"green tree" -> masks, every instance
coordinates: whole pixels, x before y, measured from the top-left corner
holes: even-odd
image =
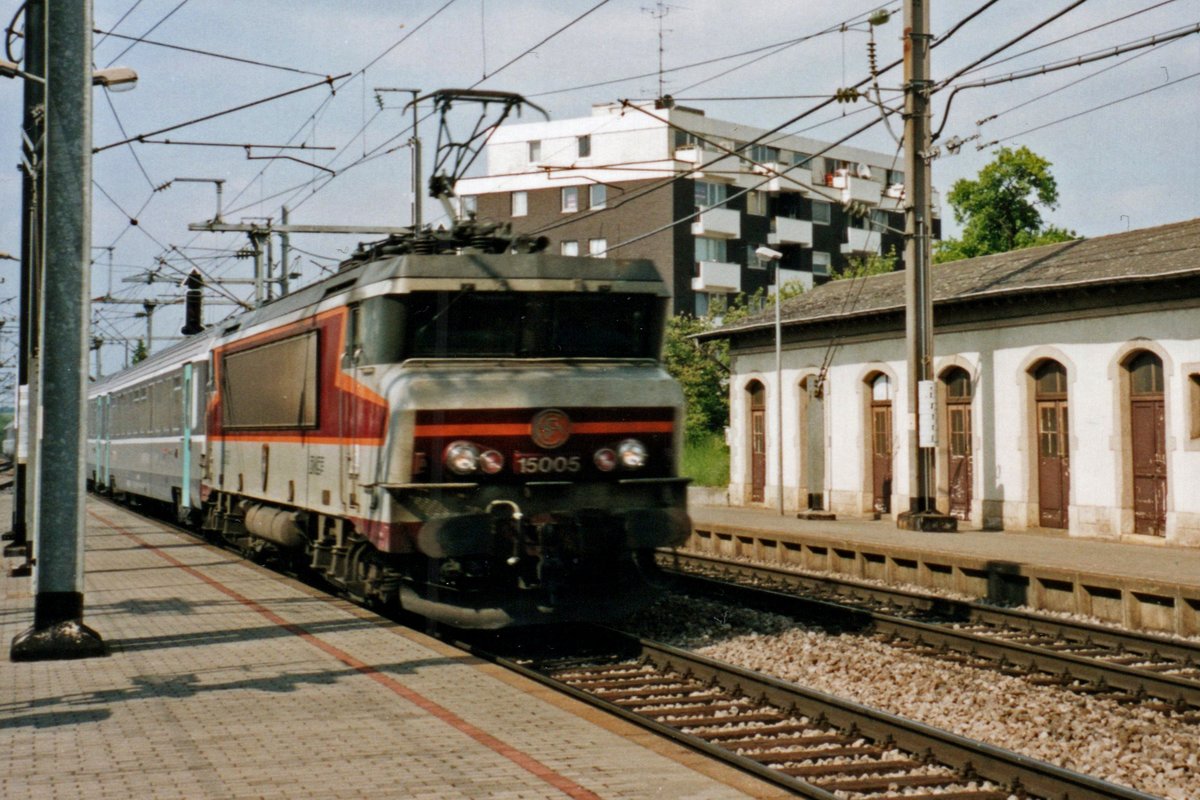
[[[1045,224],[1041,209],[1054,210],[1058,203],[1057,183],[1050,170],[1050,162],[1023,146],[1016,149],[1001,147],[994,160],[984,167],[975,180],[961,179],[955,182],[947,196],[956,221],[964,226],[961,238],[943,240],[935,244],[934,261],[939,263],[1079,238],[1074,232]]]
[[[680,383],[684,393],[687,409],[685,423],[689,438],[703,433],[720,431],[726,423],[728,416],[727,379],[728,375],[728,345],[722,341],[701,343],[689,337],[712,329],[715,325],[713,316],[698,317],[683,314],[669,318],[665,335],[663,358],[666,369]]]
[[[689,439],[721,432],[728,423],[728,385],[729,365],[728,344],[727,340],[698,341],[691,336],[744,319],[769,308],[771,301],[764,290],[760,289],[749,295],[739,295],[723,306],[715,304],[707,315],[700,317],[685,314],[672,317],[668,322],[664,342],[663,360],[667,370],[682,386],[687,407],[686,423]],[[780,296],[783,302],[802,293],[806,289],[801,282],[787,282],[783,287]]]
[[[139,338],[137,341],[132,358],[132,363],[136,364],[146,359],[149,355],[148,349],[143,339]]]

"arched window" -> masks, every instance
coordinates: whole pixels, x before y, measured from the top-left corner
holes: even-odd
[[[1134,533],[1160,535],[1165,535],[1167,475],[1163,362],[1160,357],[1149,351],[1138,351],[1123,364],[1128,374],[1129,398],[1129,436],[1133,489]]]

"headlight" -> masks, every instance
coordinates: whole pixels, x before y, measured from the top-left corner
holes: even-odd
[[[620,464],[627,469],[640,469],[646,464],[648,457],[646,448],[640,441],[633,439],[627,439],[620,443],[617,451]]]
[[[502,455],[496,450],[487,450],[480,454],[478,458],[479,469],[486,474],[493,475],[501,471],[504,465],[504,460]]]
[[[479,454],[477,448],[469,442],[461,441],[456,441],[447,446],[444,458],[446,466],[452,471],[460,475],[467,475],[477,471],[479,460]]]
[[[602,472],[609,472],[616,468],[617,462],[617,455],[615,451],[610,448],[603,448],[595,452],[594,457],[595,466]]]

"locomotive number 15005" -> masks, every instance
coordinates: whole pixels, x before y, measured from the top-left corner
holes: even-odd
[[[577,455],[571,456],[561,455],[553,456],[537,454],[523,454],[517,453],[514,458],[514,467],[517,474],[578,473],[582,467],[581,457]]]

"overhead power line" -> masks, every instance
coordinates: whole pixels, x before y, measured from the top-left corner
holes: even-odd
[[[319,77],[323,77],[328,73],[310,71],[292,67],[265,62],[176,44],[151,40],[141,37],[134,37],[94,28],[93,33],[100,34],[104,37],[111,37],[198,55],[245,64],[264,67],[289,72]]]

